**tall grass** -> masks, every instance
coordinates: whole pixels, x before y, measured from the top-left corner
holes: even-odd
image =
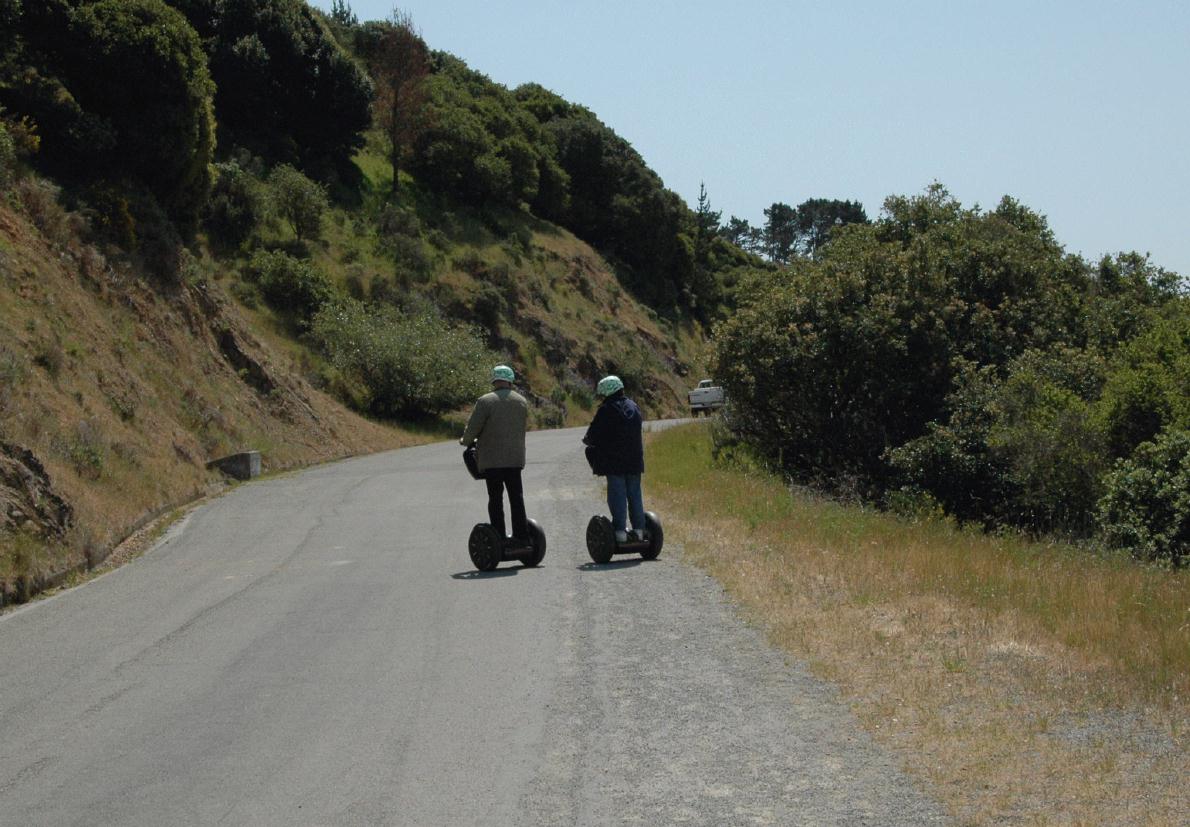
[[[995,618],[1004,617],[1074,651],[1098,669],[1105,667],[1149,698],[1173,700],[1190,698],[1190,575],[1141,565],[1127,558],[1101,556],[1058,543],[1037,542],[1017,535],[993,536],[962,529],[944,520],[911,520],[857,506],[828,501],[787,487],[778,477],[759,471],[717,466],[712,459],[710,438],[705,426],[690,426],[661,433],[649,444],[649,480],[691,515],[707,514],[737,522],[774,561],[769,570],[780,571],[810,566],[843,589],[839,598],[853,602],[885,602],[917,597],[940,597]]]

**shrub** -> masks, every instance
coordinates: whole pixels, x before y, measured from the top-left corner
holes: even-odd
[[[388,252],[396,266],[396,272],[402,283],[425,283],[433,272],[434,261],[419,238],[408,236],[398,236],[389,240]]]
[[[88,479],[96,480],[102,477],[107,454],[107,447],[97,424],[91,420],[83,420],[78,423],[74,436],[65,444],[65,453],[79,475]]]
[[[568,385],[567,390],[570,398],[578,407],[590,410],[596,403],[596,398],[591,387],[584,384],[572,383]]]
[[[365,272],[362,266],[357,264],[349,264],[344,280],[344,285],[347,293],[351,298],[362,301],[367,296],[367,281],[365,277]]]
[[[428,308],[416,308],[403,313],[391,307],[367,307],[357,301],[348,300],[325,306],[313,321],[312,334],[338,372],[365,385],[369,392],[366,402],[368,412],[385,417],[423,418],[450,410],[472,400],[485,390],[486,368],[497,358],[484,348],[478,336],[470,330],[448,326],[441,317]]]
[[[954,391],[945,399],[950,416],[927,425],[925,434],[885,453],[886,460],[898,473],[902,489],[925,491],[953,516],[986,524],[1009,523],[1040,530],[1059,530],[1081,534],[1089,533],[1106,460],[1106,438],[1098,419],[1092,415],[1092,405],[1103,380],[1103,361],[1094,355],[1064,347],[1047,352],[1028,351],[1001,371],[990,366],[977,370],[969,363],[962,363]]]
[[[0,190],[6,190],[11,183],[15,175],[16,165],[16,154],[15,143],[5,124],[0,120]]]
[[[55,338],[41,341],[36,347],[33,362],[47,371],[51,378],[57,379],[65,365],[66,355],[59,340]]]
[[[1029,353],[1013,363],[1008,379],[998,388],[991,405],[994,420],[988,436],[988,448],[1004,469],[1012,488],[1006,516],[1013,523],[1045,531],[1059,530],[1084,535],[1091,533],[1096,503],[1101,495],[1100,480],[1107,461],[1105,435],[1091,414],[1091,404],[1076,390],[1093,393],[1098,382],[1083,377],[1094,373],[1093,359],[1062,348],[1050,354]],[[1078,365],[1081,361],[1089,365],[1075,380],[1063,369]]]
[[[453,259],[451,263],[453,267],[469,274],[478,279],[482,278],[488,269],[488,265],[479,252],[473,248],[468,248]]]
[[[1166,429],[1152,442],[1141,443],[1129,459],[1119,461],[1105,479],[1106,492],[1099,504],[1099,519],[1105,539],[1111,546],[1128,550],[1136,556],[1151,560],[1169,560],[1178,566],[1190,552],[1190,430]]]
[[[565,426],[566,414],[566,408],[549,402],[542,402],[532,410],[534,422],[538,427],[548,429],[557,429]]]
[[[282,251],[257,251],[249,262],[246,275],[256,283],[266,301],[276,309],[293,314],[301,322],[307,323],[335,294],[334,286],[324,274],[307,261],[293,257]]]
[[[1113,457],[1127,457],[1139,443],[1150,441],[1165,427],[1190,428],[1190,395],[1185,391],[1190,385],[1190,300],[1182,299],[1167,306],[1164,315],[1137,337],[1120,348],[1109,373],[1098,408],[1098,413],[1109,436]]]
[[[988,439],[994,420],[992,405],[996,390],[996,372],[990,367],[977,370],[969,363],[962,363],[953,390],[946,401],[951,414],[944,422],[929,422],[923,435],[887,452],[885,457],[904,489],[927,492],[945,507],[946,512],[961,519],[992,523],[1004,510],[1004,503],[1008,500],[1010,487],[1005,468],[989,449]]]
[[[319,237],[325,212],[328,208],[328,199],[323,187],[307,177],[291,165],[283,164],[271,171],[268,180],[271,202],[276,213],[288,222],[299,240]]]
[[[66,244],[76,226],[72,228],[72,216],[59,202],[60,188],[46,180],[34,177],[28,177],[18,180],[14,186],[15,193],[27,216],[47,240],[58,245]]]
[[[899,285],[911,278],[891,256],[880,256],[883,260],[814,272],[804,265],[764,288],[764,295],[743,308],[718,331],[717,372],[737,406],[746,436],[757,448],[803,479],[832,479],[857,474],[870,480],[883,472],[882,454],[888,449],[920,434],[922,427],[939,413],[950,378],[950,342],[934,317],[927,282],[899,296]]]
[[[213,241],[231,248],[238,248],[251,237],[266,215],[267,199],[263,188],[254,176],[234,160],[216,165],[217,176],[206,208],[205,223]]]
[[[377,230],[382,240],[395,236],[419,236],[421,231],[421,224],[415,211],[408,207],[401,207],[390,203],[385,205],[377,220]]]
[[[134,193],[129,196],[129,208],[135,222],[136,251],[148,271],[162,283],[175,285],[181,282],[185,274],[183,266],[187,255],[177,227],[151,193]]]
[[[257,308],[260,298],[259,292],[253,284],[246,282],[237,280],[231,284],[230,291],[235,298],[243,305],[248,308]]]
[[[126,251],[130,252],[136,249],[138,242],[135,218],[132,213],[132,206],[126,192],[114,185],[100,184],[90,188],[86,195],[92,227],[100,237],[109,241]]]
[[[507,310],[507,303],[500,291],[490,284],[481,284],[471,299],[470,315],[472,320],[481,326],[488,334],[491,341],[497,340],[501,334],[501,317]]]
[[[27,377],[27,367],[23,358],[17,354],[0,345],[0,417],[6,416],[12,406],[13,397],[15,392],[25,381]]]

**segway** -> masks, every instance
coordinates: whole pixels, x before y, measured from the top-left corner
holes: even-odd
[[[527,545],[515,545],[513,540],[503,537],[488,523],[476,524],[470,534],[468,545],[470,557],[476,568],[482,572],[493,571],[501,562],[518,561],[527,567],[537,567],[542,561],[546,552],[546,535],[536,520],[528,519],[529,541]]]
[[[520,561],[527,567],[535,567],[541,564],[546,552],[546,536],[540,525],[532,519],[528,519],[529,544],[515,545],[511,539],[505,538],[488,523],[475,524],[471,532],[468,543],[470,558],[480,572],[492,571],[503,561]],[[463,457],[464,463],[470,475],[477,480],[484,478],[478,467],[475,443],[464,449]]]
[[[664,537],[662,525],[656,514],[652,512],[645,512],[646,522],[645,537],[642,541],[631,538],[624,542],[617,542],[611,521],[607,517],[600,515],[593,516],[587,526],[586,539],[588,551],[591,558],[596,564],[606,564],[617,554],[639,554],[644,560],[652,560],[658,557],[663,547]]]

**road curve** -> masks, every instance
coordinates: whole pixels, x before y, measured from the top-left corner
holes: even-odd
[[[486,516],[484,487],[465,475],[457,445],[441,444],[379,454],[245,485],[194,512],[146,556],[82,587],[0,616],[0,825],[520,825],[703,824],[917,825],[944,822],[942,813],[860,729],[831,689],[785,659],[736,617],[716,584],[666,551],[657,561],[591,565],[583,538],[588,517],[606,507],[579,451],[579,430],[531,433],[525,482],[528,510],[549,533],[549,552],[538,570],[507,564],[483,576],[473,570],[465,549],[469,530]]]

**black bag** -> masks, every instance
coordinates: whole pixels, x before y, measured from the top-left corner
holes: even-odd
[[[484,479],[484,475],[479,471],[477,459],[477,450],[475,444],[472,444],[463,451],[463,461],[470,475],[477,480]]]
[[[589,445],[585,447],[585,456],[593,474],[597,476],[602,476],[606,475],[600,451],[594,446]]]

